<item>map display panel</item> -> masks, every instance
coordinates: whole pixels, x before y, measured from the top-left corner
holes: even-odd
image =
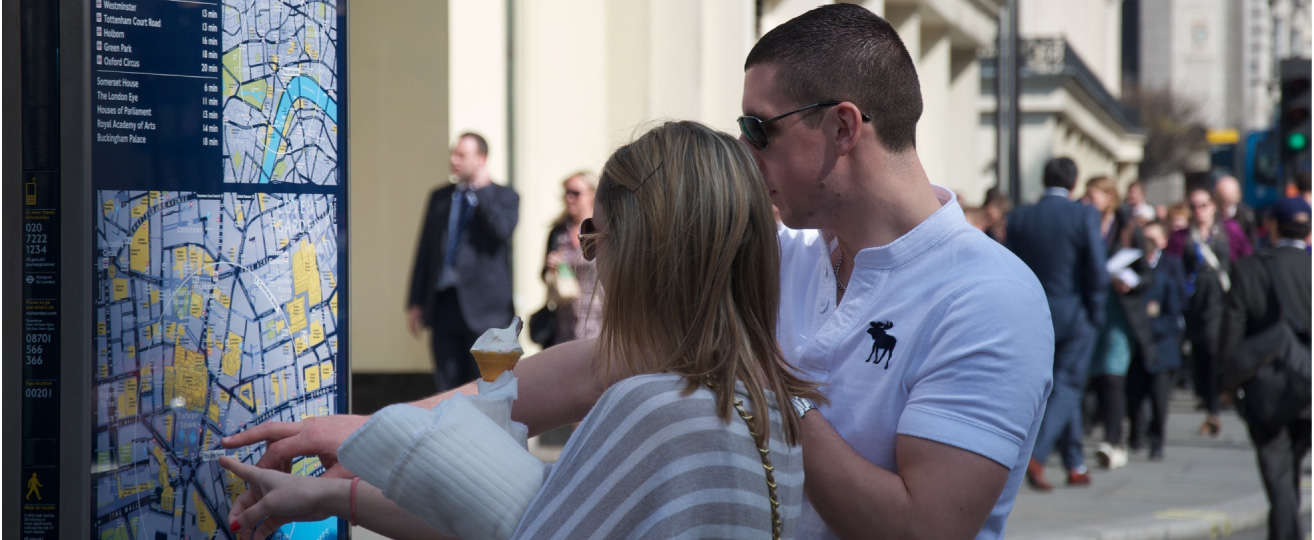
[[[94,462],[95,536],[102,539],[230,537],[225,521],[231,501],[245,486],[213,459],[220,437],[268,420],[291,421],[334,413],[338,379],[334,361],[339,351],[337,213],[335,196],[327,194],[205,195],[187,192],[100,191],[97,197],[97,283],[95,311],[96,344]],[[319,465],[312,460],[302,460],[293,472],[309,475]],[[259,454],[239,450],[237,458],[251,463]]]
[[[226,0],[223,8],[221,90],[224,101],[224,183],[301,183],[332,186],[338,182],[338,35],[336,10],[327,2],[270,2],[266,0]]]
[[[258,461],[263,445],[228,452],[219,448],[219,439],[265,421],[292,421],[346,411],[347,317],[345,134],[345,0],[89,0],[90,116],[93,257],[94,363],[88,362],[92,386],[90,536],[99,540],[237,538],[225,522],[232,502],[246,486],[217,465],[217,457],[228,454],[248,464]],[[346,528],[333,519],[281,528],[280,535],[300,540],[344,537]],[[310,458],[293,463],[295,474],[322,474],[318,461]]]

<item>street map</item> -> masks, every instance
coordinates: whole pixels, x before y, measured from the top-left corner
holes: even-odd
[[[225,0],[222,15],[222,49],[221,86],[224,127],[224,182],[251,184],[284,183],[335,185],[339,182],[338,128],[339,62],[337,12],[332,2],[314,1]]]
[[[334,413],[339,378],[334,368],[339,347],[338,314],[338,208],[333,194],[205,194],[159,191],[98,191],[96,199],[95,230],[96,240],[95,341],[93,463],[93,536],[102,540],[176,538],[234,538],[225,521],[232,500],[245,489],[244,483],[218,466],[219,438],[268,420],[291,421]],[[294,474],[315,474],[319,464],[311,458],[294,464]],[[229,453],[252,464],[262,447]]]

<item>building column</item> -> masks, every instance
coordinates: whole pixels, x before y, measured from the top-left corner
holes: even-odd
[[[428,373],[433,371],[427,339],[415,339],[407,332],[405,306],[411,270],[429,192],[448,178],[449,112],[448,0],[397,0],[388,3],[388,9],[352,9],[348,16],[352,34],[346,52],[352,70],[349,85],[352,118],[348,167],[352,186],[348,191],[350,220],[349,240],[351,247],[348,264],[354,280],[349,294],[352,316],[350,347],[351,370],[356,373]],[[405,136],[397,136],[400,126]]]

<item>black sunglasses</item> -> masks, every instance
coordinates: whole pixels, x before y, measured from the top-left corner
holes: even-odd
[[[606,234],[597,231],[592,218],[586,218],[581,222],[579,232],[577,236],[580,246],[582,256],[587,261],[592,261],[596,258],[597,242],[598,238]]]
[[[763,150],[767,148],[769,140],[766,130],[767,126],[784,118],[794,114],[815,108],[833,106],[843,103],[840,101],[823,101],[809,105],[778,115],[767,120],[763,120],[757,117],[749,115],[738,117],[738,124],[742,134],[749,144],[758,150]],[[870,117],[864,113],[861,117],[863,122],[870,122]]]

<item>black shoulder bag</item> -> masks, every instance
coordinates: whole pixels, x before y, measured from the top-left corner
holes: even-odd
[[[1311,352],[1309,346],[1298,337],[1302,331],[1307,334],[1309,329],[1297,329],[1291,317],[1292,309],[1286,294],[1278,290],[1278,281],[1272,257],[1265,257],[1265,264],[1270,280],[1270,293],[1276,300],[1280,313],[1279,320],[1263,330],[1247,337],[1238,345],[1230,360],[1232,376],[1224,387],[1234,389],[1239,414],[1250,424],[1270,433],[1274,433],[1298,418],[1308,417],[1311,398]]]

